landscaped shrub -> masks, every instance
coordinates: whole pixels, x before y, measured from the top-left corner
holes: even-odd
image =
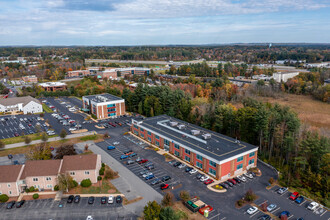
[[[119,172],[116,172],[112,170],[106,170],[105,173],[105,177],[103,178],[108,179],[112,179],[119,174],[117,173]]]
[[[99,171],[99,175],[104,175],[105,169],[105,167],[102,167]]]
[[[240,207],[244,204],[244,201],[245,200],[241,199],[237,201],[236,204],[236,205]]]
[[[39,194],[38,193],[34,193],[36,194],[33,194],[33,199],[38,199],[39,198]]]
[[[105,168],[105,163],[102,163],[102,168]]]
[[[33,186],[32,185],[29,189],[29,192],[34,192],[35,191],[35,187]]]
[[[1,194],[0,197],[0,202],[4,202],[3,203],[8,201],[9,199],[9,197],[5,194]]]
[[[103,177],[99,176],[97,178],[98,181],[102,180],[102,178]]]
[[[57,185],[54,186],[54,191],[58,191],[59,190],[59,186]]]
[[[92,185],[92,183],[90,179],[85,179],[81,181],[81,186],[84,187],[88,187]]]
[[[77,187],[78,186],[78,182],[74,180],[73,180],[72,184],[73,182],[73,187]]]
[[[245,201],[250,202],[251,202],[256,199],[256,195],[254,193],[250,188],[246,193],[244,197]]]
[[[270,177],[269,182],[271,184],[273,184],[275,181],[273,177]]]

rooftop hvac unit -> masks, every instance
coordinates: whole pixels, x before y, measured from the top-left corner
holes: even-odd
[[[199,135],[200,133],[200,131],[198,130],[191,130],[191,134],[194,135]]]
[[[203,134],[202,137],[206,140],[211,138],[211,134],[207,133],[205,134]]]
[[[179,130],[182,130],[186,128],[186,126],[182,124],[181,124],[177,126]]]
[[[172,126],[173,127],[178,125],[178,122],[170,122],[170,126]]]

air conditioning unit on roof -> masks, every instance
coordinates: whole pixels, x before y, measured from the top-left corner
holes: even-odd
[[[194,135],[199,135],[200,133],[200,131],[198,130],[191,130],[191,134]]]
[[[175,121],[171,122],[170,121],[170,126],[172,126],[173,127],[178,125],[178,122],[173,122]]]
[[[182,124],[181,124],[176,126],[179,128],[177,129],[182,130],[186,128],[186,126]]]
[[[206,140],[211,138],[211,134],[207,133],[203,134],[202,137]]]

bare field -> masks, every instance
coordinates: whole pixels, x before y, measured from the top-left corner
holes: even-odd
[[[279,104],[291,107],[298,115],[301,121],[305,124],[311,126],[311,129],[319,129],[321,134],[330,137],[330,104],[325,103],[314,99],[310,96],[296,95],[290,94],[286,94],[285,96],[277,98],[267,97],[257,97],[257,99],[271,103],[279,103]]]

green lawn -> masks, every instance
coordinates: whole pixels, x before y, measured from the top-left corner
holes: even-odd
[[[53,113],[52,109],[49,108],[46,104],[42,103],[43,109],[46,113]]]
[[[41,133],[35,133],[37,134],[33,134],[22,136],[15,137],[4,139],[2,139],[2,141],[5,145],[17,143],[26,141],[25,140],[25,137],[27,136],[31,138],[32,142],[33,140],[37,140],[41,139]],[[59,135],[54,135],[52,136],[48,136],[49,138],[58,136]]]
[[[99,137],[96,135],[88,135],[90,136],[85,136],[81,138],[80,139],[80,140],[85,141],[91,140],[95,140]]]
[[[117,191],[114,193],[120,193],[116,188],[109,183],[109,181],[102,181],[102,186],[91,186],[87,188],[81,187],[81,193],[84,194],[107,194],[110,189],[114,189]]]

